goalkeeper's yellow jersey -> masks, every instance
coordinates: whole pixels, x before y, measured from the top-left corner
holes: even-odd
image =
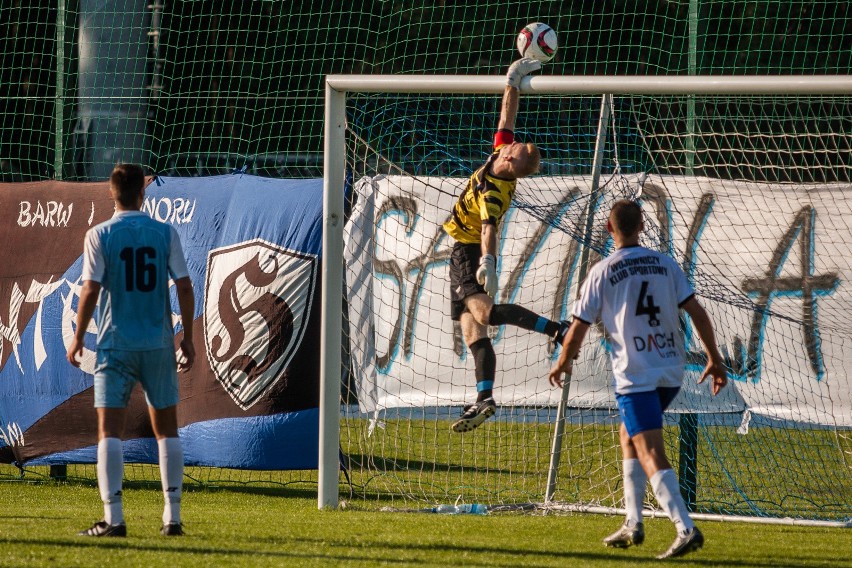
[[[465,244],[480,243],[483,224],[498,225],[508,209],[515,192],[517,181],[513,179],[505,179],[494,176],[490,172],[491,167],[496,158],[501,147],[514,141],[513,132],[502,130],[495,135],[494,151],[484,165],[477,170],[470,178],[453,209],[451,218],[443,226],[445,231],[458,242]]]

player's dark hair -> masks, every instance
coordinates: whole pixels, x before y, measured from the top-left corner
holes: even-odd
[[[139,165],[133,164],[117,164],[110,175],[110,185],[114,192],[117,200],[123,207],[132,207],[136,204],[137,200],[143,189],[145,184],[145,177],[143,169]]]
[[[632,236],[638,231],[642,222],[642,212],[638,203],[630,200],[619,200],[613,205],[610,215],[610,220],[617,231],[624,236]]]

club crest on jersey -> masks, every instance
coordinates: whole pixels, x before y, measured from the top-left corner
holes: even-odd
[[[251,407],[276,383],[296,352],[306,328],[316,278],[317,260],[316,256],[286,249],[260,239],[253,240],[213,250],[208,254],[204,312],[204,331],[207,356],[216,378],[238,405],[244,409]]]

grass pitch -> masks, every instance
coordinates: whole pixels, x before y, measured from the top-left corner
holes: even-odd
[[[342,446],[349,475],[358,496],[369,501],[387,499],[445,503],[461,498],[464,503],[501,504],[543,502],[552,442],[552,423],[499,420],[499,416],[473,435],[451,434],[448,420],[388,419],[369,436],[365,420],[342,420]],[[809,518],[838,521],[852,520],[852,470],[848,462],[849,449],[840,444],[838,433],[828,429],[802,429],[753,426],[747,435],[737,434],[735,426],[701,426],[697,433],[696,512],[729,515]],[[621,462],[617,426],[592,423],[566,424],[554,501],[619,507],[623,496]],[[679,462],[680,432],[675,416],[664,430],[668,456],[678,472],[683,470]]]
[[[340,485],[346,506],[336,511],[317,511],[316,472],[249,472],[187,467],[183,503],[184,537],[160,537],[162,499],[156,465],[128,465],[125,469],[125,511],[128,528],[127,539],[95,539],[75,536],[103,515],[92,466],[68,466],[69,482],[51,480],[46,467],[29,468],[21,480],[15,467],[0,465],[0,566],[203,566],[463,566],[474,567],[657,566],[654,556],[668,547],[674,537],[674,527],[665,519],[646,519],[646,544],[626,550],[605,549],[600,540],[621,525],[621,517],[558,513],[493,513],[481,516],[379,511],[384,506],[415,509],[456,500],[489,504],[541,502],[550,448],[550,425],[493,420],[483,436],[451,436],[446,420],[389,420],[370,437],[364,420],[344,421],[342,443],[352,486]],[[850,471],[837,461],[838,447],[832,432],[753,429],[746,438],[719,426],[700,430],[698,505],[700,511],[737,513],[759,504],[762,511],[821,511],[822,518],[852,519]],[[852,567],[852,529],[698,521],[707,541],[704,550],[670,562],[685,566],[800,567]],[[617,436],[613,426],[571,424],[567,430],[556,500],[565,502],[590,501],[616,506],[621,493]],[[670,451],[677,456],[677,427],[666,428]],[[750,499],[739,496],[746,489]]]
[[[654,555],[668,547],[675,533],[667,520],[648,519],[646,544],[626,550],[605,549],[599,540],[620,525],[621,518],[595,515],[490,514],[486,516],[448,516],[424,513],[386,513],[358,502],[338,511],[317,511],[315,488],[307,484],[284,487],[242,485],[223,488],[188,482],[182,504],[187,536],[172,538],[158,536],[163,496],[154,482],[129,481],[125,488],[125,509],[129,536],[125,539],[91,539],[74,534],[100,518],[102,510],[94,481],[8,481],[0,481],[0,566],[215,566],[454,566],[489,567],[642,566],[657,565]],[[851,566],[852,530],[846,529],[704,522],[699,524],[708,539],[703,551],[670,562],[685,566],[803,567],[822,566]]]

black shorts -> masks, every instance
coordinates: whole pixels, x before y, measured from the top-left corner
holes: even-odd
[[[451,319],[455,321],[459,320],[462,313],[467,310],[463,299],[475,294],[485,293],[483,286],[477,282],[476,274],[481,256],[481,247],[480,243],[464,244],[456,242],[453,246],[449,269],[450,279]]]

